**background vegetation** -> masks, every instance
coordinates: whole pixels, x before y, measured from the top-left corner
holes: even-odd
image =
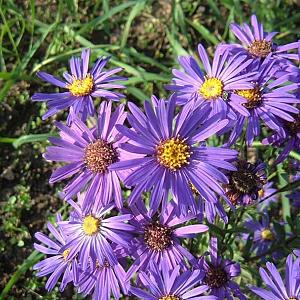
[[[170,80],[172,67],[177,66],[177,55],[193,54],[199,42],[204,44],[212,54],[215,46],[222,41],[232,41],[233,37],[227,27],[232,21],[241,22],[249,21],[249,16],[255,12],[268,30],[281,32],[277,37],[279,43],[291,42],[299,39],[300,4],[298,0],[275,1],[227,0],[218,1],[168,0],[137,0],[133,1],[109,0],[80,1],[68,0],[1,0],[0,5],[0,191],[0,281],[1,299],[78,299],[70,287],[61,295],[57,288],[48,295],[43,288],[45,280],[36,278],[32,273],[31,267],[41,256],[33,251],[34,233],[45,229],[45,222],[53,218],[53,212],[65,210],[63,203],[58,195],[60,185],[51,186],[47,183],[54,165],[43,160],[42,155],[47,144],[46,138],[55,132],[52,118],[42,122],[41,115],[47,110],[44,104],[31,103],[30,96],[35,92],[53,91],[53,87],[41,82],[35,75],[39,69],[60,76],[67,67],[69,57],[80,53],[82,49],[88,47],[92,48],[92,60],[101,55],[112,55],[111,66],[120,66],[124,68],[123,75],[128,77],[126,94],[128,99],[141,103],[154,94],[167,96],[163,86]],[[66,115],[60,114],[55,119],[65,119]]]

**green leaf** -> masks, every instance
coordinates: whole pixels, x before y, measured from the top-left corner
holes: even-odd
[[[89,31],[96,28],[105,21],[110,18],[114,15],[121,12],[126,9],[136,4],[136,1],[130,1],[114,7],[108,11],[108,12],[103,15],[99,17],[98,17],[82,26],[80,30],[77,32],[79,35]]]
[[[197,30],[206,41],[211,43],[215,45],[216,45],[220,42],[213,33],[212,33],[204,26],[197,21],[198,20],[191,21],[187,19],[186,20],[193,28]]]
[[[39,142],[47,140],[50,136],[51,137],[55,135],[49,133],[45,134],[37,134],[25,135],[18,138],[12,143],[15,148],[17,148],[24,144],[28,143]]]
[[[135,17],[136,18],[138,16],[145,7],[147,2],[147,0],[139,0],[132,9],[127,19],[127,21],[125,25],[121,41],[121,48],[125,48],[124,47],[126,44],[130,29],[132,23]]]
[[[23,274],[25,274],[27,270],[40,260],[43,256],[43,254],[42,254],[35,250],[35,251],[32,252],[19,268],[15,272],[6,285],[2,291],[0,295],[0,299],[4,299],[4,297],[8,294],[11,289]]]

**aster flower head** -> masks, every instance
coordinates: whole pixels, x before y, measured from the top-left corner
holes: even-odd
[[[103,70],[110,58],[99,58],[89,72],[90,49],[82,50],[81,58],[77,57],[72,57],[70,60],[70,73],[66,71],[63,75],[65,82],[54,76],[44,72],[38,72],[37,74],[39,78],[56,86],[67,90],[66,92],[45,94],[46,93],[35,93],[32,97],[33,101],[47,102],[49,109],[43,117],[45,119],[55,114],[61,110],[71,107],[73,108],[75,114],[85,121],[88,115],[94,116],[95,110],[93,100],[94,97],[100,97],[116,101],[123,97],[123,95],[117,92],[109,90],[117,88],[120,89],[125,88],[124,86],[113,82],[116,81],[125,80],[125,77],[115,76],[111,76],[122,70],[122,68],[117,68],[106,71]],[[72,115],[69,115],[68,120],[68,124],[72,119]]]
[[[128,287],[125,283],[126,273],[122,266],[119,262],[114,265],[110,265],[106,259],[102,265],[97,261],[95,268],[89,267],[86,271],[82,273],[77,284],[78,292],[83,294],[85,296],[92,294],[92,300],[111,300],[111,294],[113,295],[114,299],[118,300],[121,296],[121,291],[125,294],[127,294]],[[112,248],[118,260],[123,257],[121,256],[117,248],[113,243]]]
[[[51,274],[49,278],[46,283],[46,288],[49,292],[54,288],[58,280],[62,277],[60,287],[60,291],[63,291],[68,283],[73,282],[76,284],[79,278],[79,271],[77,259],[69,257],[70,249],[71,248],[67,248],[62,251],[61,250],[66,244],[66,236],[63,231],[62,228],[53,226],[49,221],[47,227],[52,235],[53,236],[49,237],[40,232],[35,233],[35,238],[43,244],[34,243],[34,248],[38,251],[45,254],[49,257],[39,262],[33,266],[33,270],[38,270],[37,276],[40,277],[45,276]],[[58,213],[57,216],[56,221],[59,222],[62,220],[60,215]]]
[[[199,263],[201,267],[200,269],[204,270],[205,274],[203,279],[203,283],[209,287],[209,294],[216,296],[218,300],[226,299],[233,299],[232,296],[233,295],[239,299],[246,300],[246,298],[240,290],[238,284],[233,281],[232,279],[240,275],[241,272],[239,264],[227,259],[222,259],[218,254],[218,242],[216,237],[212,237],[210,241],[210,248],[209,252],[210,260],[205,259],[205,257],[201,257]]]
[[[291,151],[293,151],[300,152],[300,113],[294,117],[294,121],[286,122],[283,123],[283,132],[276,133],[264,139],[263,139],[262,143],[265,145],[272,145],[276,147],[280,147],[283,146],[283,149],[276,160],[277,165],[278,164],[285,160],[288,156]]]
[[[275,203],[279,200],[278,199],[277,189],[273,187],[274,184],[275,183],[270,181],[265,184],[262,189],[258,192],[259,200],[260,201],[258,205],[257,206],[258,211],[262,212],[267,210],[269,207],[271,203]]]
[[[135,287],[131,287],[130,291],[140,299],[149,300],[179,300],[184,299],[189,300],[193,300],[197,299],[202,300],[216,300],[216,296],[202,296],[201,294],[205,293],[208,289],[208,286],[204,285],[197,286],[203,278],[203,272],[199,270],[195,270],[193,271],[187,270],[182,274],[180,274],[180,266],[177,266],[170,270],[165,266],[161,269],[157,267],[154,263],[152,263],[149,272],[141,272],[140,276],[142,284],[143,284],[146,290]]]
[[[251,286],[250,288],[252,292],[259,296],[261,299],[268,300],[295,300],[300,299],[300,290],[299,267],[299,259],[294,260],[291,253],[287,258],[286,262],[285,277],[285,282],[283,281],[281,276],[276,267],[273,263],[267,262],[266,266],[267,270],[261,267],[259,270],[261,278],[266,285],[268,289],[263,289],[265,288]]]
[[[253,236],[252,251],[256,251],[257,255],[260,255],[266,252],[276,240],[276,233],[272,227],[272,226],[269,219],[268,214],[263,214],[260,222],[253,219],[248,219],[245,223],[245,227]]]
[[[259,59],[263,59],[270,55],[277,59],[299,60],[297,53],[288,53],[292,50],[297,51],[299,46],[299,42],[295,42],[288,44],[279,46],[274,43],[273,39],[278,32],[272,32],[268,33],[264,31],[263,25],[258,21],[256,16],[252,14],[251,18],[251,22],[252,28],[247,24],[239,25],[235,23],[231,24],[231,31],[243,45],[235,44],[229,46],[234,52],[246,53],[252,57]]]
[[[198,50],[199,56],[206,72],[201,70],[196,60],[192,56],[184,57],[179,57],[179,62],[185,72],[175,69],[173,71],[173,83],[166,88],[177,93],[178,104],[184,104],[195,98],[197,105],[203,107],[208,106],[212,108],[211,115],[220,113],[223,118],[230,117],[230,119],[234,119],[231,108],[234,108],[244,115],[248,115],[247,111],[241,104],[245,101],[231,93],[232,90],[243,89],[250,89],[254,87],[251,82],[254,78],[256,72],[242,72],[251,64],[252,60],[245,55],[234,56],[230,57],[228,51],[224,51],[219,46],[216,51],[211,65],[207,53],[202,45],[198,44]],[[230,101],[227,100],[229,96]]]
[[[78,255],[78,260],[83,270],[86,271],[88,267],[95,268],[97,261],[102,267],[107,262],[112,266],[119,263],[118,262],[111,245],[112,242],[125,248],[129,248],[129,242],[132,237],[131,233],[134,229],[134,227],[126,223],[132,218],[131,214],[111,216],[111,213],[114,208],[113,203],[103,207],[96,206],[88,211],[83,211],[81,207],[70,199],[69,202],[74,209],[68,220],[59,222],[59,225],[63,230],[67,236],[67,241],[66,245],[62,247],[61,251],[68,249],[70,249],[68,256],[71,259]]]
[[[229,183],[225,187],[225,191],[227,196],[233,205],[241,205],[245,206],[253,204],[257,200],[259,196],[259,192],[263,187],[266,182],[266,167],[265,163],[257,163],[253,164],[249,162],[243,160],[239,160],[236,165],[237,169],[236,171],[233,171],[228,174],[229,179]]]
[[[130,220],[130,224],[135,227],[134,232],[136,236],[131,242],[132,256],[135,260],[128,272],[128,278],[131,278],[135,272],[146,271],[154,260],[159,268],[163,266],[171,270],[178,266],[183,269],[187,269],[186,265],[186,261],[195,262],[195,258],[186,248],[182,246],[182,239],[187,238],[192,238],[199,234],[207,231],[208,227],[202,224],[186,225],[183,224],[195,218],[192,212],[185,216],[181,214],[177,215],[175,202],[171,201],[161,213],[156,213],[153,217],[146,208],[144,203],[141,200],[136,202],[131,208],[132,213],[135,217]]]
[[[106,205],[114,200],[118,208],[121,208],[123,204],[120,180],[126,175],[127,171],[112,171],[107,168],[116,161],[121,161],[128,158],[128,153],[119,148],[120,143],[124,142],[124,138],[121,137],[115,127],[118,124],[122,124],[126,118],[123,105],[119,105],[113,113],[112,110],[112,102],[102,102],[100,106],[99,112],[95,127],[89,128],[77,117],[74,114],[72,123],[70,127],[56,121],[56,125],[60,132],[60,138],[53,137],[48,139],[54,146],[48,147],[44,157],[48,160],[68,163],[67,164],[55,170],[50,179],[50,183],[56,182],[73,177],[64,189],[65,199],[69,199],[80,191],[87,190],[86,197],[83,203],[83,208],[86,209],[95,203],[98,205]]]
[[[254,81],[254,87],[251,89],[238,89],[234,91],[237,97],[243,98],[246,102],[242,104],[249,114],[248,117],[236,111],[237,118],[232,129],[232,131],[228,141],[228,145],[233,145],[240,136],[245,125],[246,125],[246,141],[248,145],[252,144],[255,137],[260,136],[261,128],[261,120],[266,126],[282,135],[283,134],[282,123],[294,122],[296,114],[300,111],[294,105],[300,103],[300,100],[296,98],[295,92],[298,87],[298,84],[289,82],[289,74],[278,77],[276,74],[278,69],[275,65],[275,60],[266,59],[259,67],[257,76]]]
[[[225,195],[220,183],[227,183],[227,178],[218,168],[235,170],[234,166],[228,162],[235,159],[237,152],[226,148],[207,147],[204,142],[209,137],[223,128],[228,124],[227,120],[219,120],[219,115],[210,118],[204,122],[210,109],[209,107],[195,109],[192,101],[181,109],[178,115],[174,116],[176,96],[172,95],[169,101],[159,100],[153,96],[152,101],[153,107],[145,100],[145,114],[133,104],[129,104],[130,113],[128,120],[133,129],[117,125],[117,129],[130,140],[120,147],[134,155],[142,153],[143,157],[115,163],[109,168],[113,170],[119,170],[135,168],[133,172],[125,179],[124,184],[131,186],[135,186],[129,198],[130,205],[138,199],[143,191],[152,191],[150,198],[150,207],[155,212],[161,203],[166,204],[168,193],[171,190],[174,199],[182,213],[186,214],[189,208],[196,213],[195,201],[189,184],[194,185],[201,195],[209,201],[217,202],[217,195]]]

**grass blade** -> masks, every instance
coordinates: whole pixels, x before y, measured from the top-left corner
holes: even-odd
[[[136,18],[138,16],[145,7],[147,2],[147,0],[139,0],[132,9],[127,19],[123,33],[121,41],[121,48],[124,48],[127,42],[128,37],[131,25],[135,17]]]

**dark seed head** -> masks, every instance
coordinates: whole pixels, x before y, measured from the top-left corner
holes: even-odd
[[[98,139],[93,143],[88,145],[85,149],[85,153],[84,160],[88,169],[89,169],[94,173],[102,173],[106,172],[109,166],[113,163],[117,161],[118,157],[118,155],[116,149],[114,149],[112,144],[100,139]]]
[[[254,56],[264,58],[268,56],[268,54],[272,52],[272,44],[270,41],[262,40],[256,40],[255,42],[254,40],[250,46],[248,46],[248,52]]]
[[[145,227],[144,236],[144,240],[147,246],[152,249],[156,251],[162,251],[169,247],[172,243],[172,239],[171,235],[172,233],[172,229],[164,225],[162,225],[158,223],[154,223],[150,224]]]
[[[209,287],[214,288],[219,288],[225,285],[228,281],[228,275],[225,270],[221,267],[218,267],[210,266],[205,276],[204,281]]]

